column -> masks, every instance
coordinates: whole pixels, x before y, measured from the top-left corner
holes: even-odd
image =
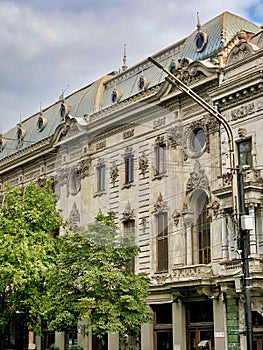
[[[229,258],[228,245],[227,227],[226,226],[226,217],[224,214],[221,219],[222,230],[222,258],[226,260],[227,259]]]
[[[186,350],[186,330],[185,311],[185,307],[180,298],[177,298],[176,302],[174,302],[172,307],[173,317],[173,349],[180,350]]]
[[[251,228],[253,228],[249,231],[250,245],[250,254],[253,255],[257,254],[257,242],[255,226],[255,209],[253,204],[251,205],[249,205],[249,220],[250,218]]]
[[[117,332],[113,333],[110,333],[108,336],[108,349],[111,350],[118,350],[119,348],[119,333]]]
[[[150,350],[154,349],[153,338],[153,324],[143,324],[141,328],[141,349],[146,350]]]
[[[221,294],[218,299],[213,299],[213,304],[214,324],[214,333],[215,349],[226,349],[227,339],[227,329],[225,329],[226,319],[226,314],[225,305],[223,301],[223,294]]]
[[[183,212],[184,224],[186,231],[186,245],[185,249],[186,253],[186,265],[192,265],[193,263],[193,250],[192,252],[193,246],[192,231],[194,220],[194,212],[188,210]]]
[[[61,350],[64,350],[65,338],[65,333],[63,332],[55,332],[55,343],[57,347]]]

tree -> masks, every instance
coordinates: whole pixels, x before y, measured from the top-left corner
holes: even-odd
[[[9,322],[20,314],[23,314],[23,320],[30,329],[36,329],[39,319],[39,312],[45,287],[46,276],[47,272],[55,262],[56,254],[56,248],[55,241],[50,234],[59,229],[62,222],[61,216],[56,209],[56,196],[53,192],[51,186],[51,181],[47,181],[44,187],[40,187],[33,183],[29,184],[26,189],[7,187],[2,207],[0,209],[0,332],[1,340]]]
[[[148,322],[152,316],[150,311],[143,301],[148,294],[149,281],[145,273],[133,274],[127,267],[127,263],[138,253],[139,249],[134,243],[134,236],[130,233],[119,233],[114,223],[115,214],[110,211],[107,216],[98,215],[94,224],[88,225],[87,229],[81,228],[72,233],[60,237],[58,260],[56,265],[50,274],[50,308],[50,326],[59,331],[64,331],[75,326],[78,319],[88,319],[89,328],[96,334],[100,336],[108,332],[118,331],[123,332],[127,331],[134,332],[138,331],[141,324]]]

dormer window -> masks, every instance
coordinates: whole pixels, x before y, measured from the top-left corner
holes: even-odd
[[[176,64],[173,58],[172,60],[169,67],[169,71],[173,74],[176,70],[177,69]]]
[[[23,140],[26,133],[26,130],[22,128],[22,124],[20,122],[17,126],[17,138],[18,144],[22,143]]]
[[[43,117],[41,116],[43,115],[40,115],[37,122],[37,126],[39,131],[42,131],[45,127],[47,123],[47,119]]]
[[[112,103],[116,103],[119,102],[120,98],[121,100],[122,94],[123,93],[116,91],[118,90],[114,89],[111,95],[111,99]]]
[[[138,84],[138,86],[140,90],[144,90],[148,88],[150,81],[144,77],[143,73],[140,77]]]
[[[6,144],[6,139],[3,138],[1,134],[0,137],[0,152],[2,152]]]
[[[62,119],[66,117],[66,115],[67,117],[70,111],[71,107],[72,106],[67,105],[63,102],[62,104],[61,102],[60,112],[60,116]]]
[[[195,38],[195,42],[196,50],[197,52],[201,52],[203,50],[207,43],[207,34],[201,31],[199,31],[196,36]]]

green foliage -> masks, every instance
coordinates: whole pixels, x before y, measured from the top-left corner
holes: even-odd
[[[138,253],[139,249],[135,244],[133,234],[118,232],[114,223],[115,214],[111,212],[106,216],[100,215],[96,217],[96,222],[71,234],[60,237],[59,242],[59,251],[56,264],[50,273],[50,287],[49,310],[50,326],[57,330],[62,331],[75,325],[78,319],[84,318],[89,320],[89,327],[95,334],[102,335],[108,332],[119,331],[123,332],[128,329],[134,332],[139,329],[140,325],[147,322],[151,319],[151,313],[143,301],[148,294],[149,281],[145,273],[135,275],[126,268],[128,262]],[[66,313],[68,322],[62,317]]]
[[[51,237],[50,233],[59,228],[62,222],[60,216],[55,207],[56,203],[56,198],[51,188],[51,183],[49,180],[44,187],[39,187],[31,182],[23,192],[20,188],[7,187],[4,203],[0,211],[0,334],[4,331],[5,326],[14,315],[18,312],[23,312],[27,323],[33,329],[37,324],[39,317],[39,307],[42,303],[42,296],[44,292],[46,275],[51,266],[55,263],[56,251],[55,240]]]
[[[59,348],[54,344],[53,344],[47,349],[45,350],[59,350]]]
[[[81,346],[77,345],[71,345],[69,349],[70,350],[83,350],[83,348]]]

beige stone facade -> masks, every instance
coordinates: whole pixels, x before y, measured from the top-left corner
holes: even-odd
[[[29,181],[43,181],[48,178],[54,178],[55,189],[59,196],[58,205],[64,216],[76,226],[84,225],[92,221],[98,212],[116,211],[120,230],[129,222],[135,227],[140,252],[135,261],[135,272],[146,272],[152,281],[148,302],[155,314],[152,324],[142,326],[141,339],[124,341],[117,333],[108,335],[103,346],[96,345],[80,321],[76,331],[79,344],[86,350],[102,349],[191,350],[203,345],[217,350],[246,348],[244,308],[242,285],[242,269],[238,229],[232,202],[238,199],[233,194],[233,174],[236,170],[231,168],[228,137],[225,129],[216,118],[191,97],[165,80],[167,74],[146,59],[138,64],[119,73],[112,73],[67,97],[61,96],[58,102],[26,120],[1,138],[2,149],[0,162],[1,190],[3,195],[5,184],[26,186]],[[243,168],[246,214],[245,219],[250,239],[249,265],[250,271],[254,339],[261,350],[263,342],[263,320],[262,316],[263,274],[262,266],[263,248],[262,182],[263,152],[262,142],[263,112],[263,34],[260,27],[230,13],[223,13],[197,29],[185,39],[155,54],[154,58],[224,117],[233,132],[235,163]],[[64,334],[56,334],[56,344],[64,350]]]

